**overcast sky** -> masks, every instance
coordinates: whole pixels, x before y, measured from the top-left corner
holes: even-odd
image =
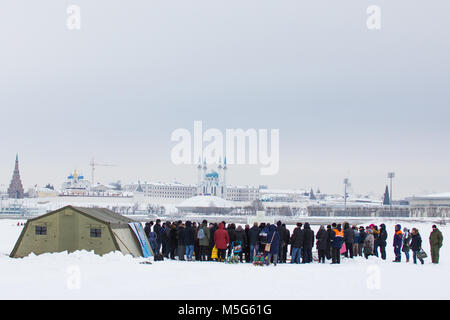
[[[16,151],[20,157],[22,179],[26,187],[51,183],[59,186],[74,168],[90,177],[89,161],[93,156],[98,162],[116,164],[116,167],[98,167],[97,176],[101,182],[139,180],[194,183],[194,167],[174,166],[169,153],[174,145],[169,136],[177,128],[193,129],[193,120],[202,120],[205,128],[280,129],[280,170],[276,176],[260,176],[258,166],[230,167],[228,180],[230,184],[268,185],[275,188],[319,188],[324,192],[342,192],[344,178],[349,177],[355,192],[383,194],[389,171],[396,171],[394,196],[450,191],[450,39],[450,2],[446,0],[423,1],[413,0],[332,0],[305,1],[295,0],[102,0],[42,1],[2,0],[0,7],[0,78],[1,137],[0,185],[7,186],[11,178]],[[81,9],[81,30],[68,30],[66,7],[76,3]],[[374,4],[381,8],[381,30],[368,30],[366,8]]]

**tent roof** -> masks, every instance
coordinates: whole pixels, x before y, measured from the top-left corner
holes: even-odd
[[[89,208],[69,206],[64,207],[59,209],[38,217],[28,220],[36,220],[41,218],[45,216],[48,216],[65,209],[70,208],[75,211],[80,213],[91,217],[97,220],[114,225],[126,225],[131,222],[136,222],[129,218],[123,216],[112,211],[108,209],[102,208]]]

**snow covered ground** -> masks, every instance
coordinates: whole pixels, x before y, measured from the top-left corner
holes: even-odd
[[[441,251],[441,264],[433,265],[428,257],[423,265],[403,262],[399,264],[392,263],[393,258],[392,239],[394,222],[386,223],[389,235],[387,251],[389,258],[385,261],[372,257],[367,260],[362,258],[348,259],[343,258],[340,265],[320,264],[316,263],[305,265],[281,265],[265,267],[258,267],[248,264],[229,265],[224,263],[168,261],[140,264],[145,259],[137,259],[117,253],[112,253],[101,257],[89,252],[47,254],[19,259],[13,259],[8,257],[22,229],[17,226],[17,220],[0,220],[0,299],[214,299],[408,299],[450,299],[450,275],[448,271],[450,263],[450,247],[446,244],[449,226],[440,226],[444,239],[444,245]],[[423,222],[407,223],[403,222],[401,226],[418,227],[424,242],[423,248],[429,253],[428,237],[431,230],[431,222]],[[378,224],[382,221],[373,221]]]

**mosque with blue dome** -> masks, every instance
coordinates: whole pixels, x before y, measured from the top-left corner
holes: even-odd
[[[225,199],[227,191],[226,184],[226,172],[227,170],[226,157],[223,162],[220,160],[218,165],[217,170],[208,170],[206,160],[203,160],[203,165],[199,162],[197,169],[197,183],[198,187],[197,192],[198,195],[208,195],[220,197]]]

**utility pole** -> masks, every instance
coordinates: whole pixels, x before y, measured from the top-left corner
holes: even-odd
[[[395,174],[394,172],[390,172],[388,173],[388,177],[390,180],[390,200],[389,198],[390,202],[390,210],[392,211],[392,183],[394,176],[395,178]]]

